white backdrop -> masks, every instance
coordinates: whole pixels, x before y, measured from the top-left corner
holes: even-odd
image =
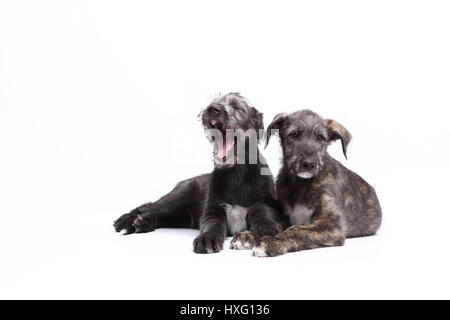
[[[0,1],[0,208],[2,231],[0,235],[0,298],[267,298],[449,298],[449,227],[448,191],[450,79],[450,7],[447,1],[205,1]],[[167,193],[179,180],[212,170],[211,147],[205,138],[196,115],[217,92],[239,91],[265,115],[266,127],[276,113],[306,108],[343,123],[354,136],[346,162],[337,143],[330,148],[330,153],[375,186],[384,212],[384,221],[378,236],[348,240],[344,247],[313,250],[265,259],[251,257],[248,251],[225,250],[215,255],[195,255],[191,245],[198,231],[161,229],[149,234],[121,236],[113,231],[112,222],[124,212]],[[274,173],[279,169],[280,146],[275,138],[264,152]]]

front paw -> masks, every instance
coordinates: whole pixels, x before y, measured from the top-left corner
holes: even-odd
[[[254,249],[253,247],[252,255],[258,257],[272,257],[284,254],[288,252],[287,243],[273,236],[264,236],[259,243]]]
[[[125,234],[130,234],[135,232],[135,228],[133,227],[133,223],[136,219],[137,215],[133,213],[128,213],[123,215],[116,220],[113,225],[115,229],[118,232],[122,232],[120,231],[125,230]]]
[[[255,237],[251,231],[245,231],[240,233],[239,233],[234,236],[230,244],[230,249],[241,250],[249,250],[256,246],[256,242]]]
[[[147,214],[146,213],[145,218],[141,215],[137,215],[136,219],[134,220],[132,225],[135,230],[136,233],[141,233],[150,232],[155,230],[157,225],[157,218],[155,215],[151,214]]]
[[[216,253],[222,250],[223,248],[224,237],[219,235],[219,234],[212,232],[207,232],[200,234],[194,241],[194,252],[197,253]]]

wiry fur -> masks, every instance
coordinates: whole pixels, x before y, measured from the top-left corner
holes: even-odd
[[[275,117],[267,132],[267,144],[270,138],[272,129],[278,129],[283,151],[283,166],[278,176],[276,184],[278,196],[284,211],[290,218],[292,224],[301,223],[303,225],[293,225],[279,235],[264,237],[252,253],[257,256],[275,256],[290,252],[322,247],[343,245],[346,238],[373,235],[380,228],[382,212],[374,189],[357,174],[349,170],[329,155],[326,150],[330,142],[340,139],[345,156],[351,137],[350,133],[341,125],[333,120],[325,120],[309,109],[288,114],[280,114]]]
[[[261,175],[261,170],[266,165],[260,161],[255,164],[240,164],[235,161],[231,163],[222,164],[215,160],[215,168],[212,173],[192,178],[181,182],[169,193],[154,203],[145,204],[122,216],[114,224],[116,231],[126,230],[126,234],[152,231],[156,228],[171,227],[200,228],[200,235],[194,240],[194,252],[199,253],[208,253],[217,252],[222,249],[225,237],[245,226],[258,238],[267,235],[274,235],[282,231],[282,220],[281,209],[277,200],[272,175]],[[238,93],[232,93],[217,97],[199,114],[205,129],[240,129],[246,131],[250,129],[263,129],[262,114],[248,104],[244,98]],[[247,149],[252,141],[243,137]],[[238,226],[229,226],[229,221],[238,223]],[[240,214],[245,214],[245,225],[241,218]]]

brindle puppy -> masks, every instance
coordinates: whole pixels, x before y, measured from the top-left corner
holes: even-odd
[[[322,247],[343,245],[346,238],[374,235],[381,225],[382,212],[374,189],[358,175],[346,168],[327,153],[327,147],[331,141],[341,139],[344,156],[351,138],[350,133],[340,124],[333,120],[325,120],[309,109],[288,114],[280,114],[276,116],[267,131],[267,145],[273,129],[278,129],[283,151],[283,166],[277,179],[276,185],[278,196],[285,213],[289,216],[292,226],[278,235],[263,237],[258,246],[253,249],[253,255],[258,256],[275,256],[290,252]]]
[[[234,235],[249,229],[257,238],[267,235],[274,235],[282,231],[282,227],[278,222],[282,220],[281,209],[277,200],[273,178],[258,151],[259,131],[264,129],[262,114],[248,104],[239,93],[231,93],[217,98],[200,113],[202,123],[215,150],[214,155],[215,168],[212,173],[192,178],[181,182],[169,193],[154,203],[145,204],[120,217],[114,224],[116,231],[125,230],[127,234],[149,232],[157,228],[200,228],[200,235],[194,240],[194,253],[213,253],[222,250],[226,235]],[[253,243],[245,243],[231,247],[235,249],[250,249]],[[244,150],[243,154],[238,151],[240,145]],[[255,157],[251,159],[253,149]]]

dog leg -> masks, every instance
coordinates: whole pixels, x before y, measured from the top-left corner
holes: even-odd
[[[211,201],[206,207],[205,212],[202,216],[200,224],[200,235],[195,239],[193,244],[195,253],[215,253],[220,251],[223,249],[223,245],[227,231],[227,221],[225,209],[219,204]]]
[[[342,246],[345,241],[345,233],[342,224],[343,219],[342,215],[334,204],[329,196],[326,195],[322,197],[319,215],[311,225],[303,226],[291,226],[283,232],[275,236],[266,236],[262,238],[260,243],[253,250],[253,255],[261,257],[272,257],[291,252],[323,247],[338,246]]]
[[[201,204],[203,200],[201,198],[200,184],[197,178],[193,178],[181,182],[169,193],[154,203],[148,203],[143,205],[120,217],[114,224],[116,231],[126,230],[125,234],[149,232],[159,228],[169,227],[176,228],[183,228],[196,227],[198,223],[196,216],[196,211],[200,212]]]
[[[271,207],[266,204],[258,203],[250,207],[247,215],[247,219],[249,227],[249,229],[257,239],[261,238],[267,235],[276,235],[282,231],[281,224],[277,223],[276,218],[279,214],[275,209]]]

